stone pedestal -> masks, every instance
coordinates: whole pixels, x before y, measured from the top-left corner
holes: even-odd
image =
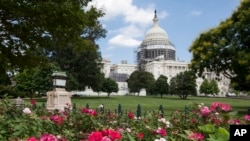
[[[45,107],[49,110],[54,110],[58,109],[59,110],[64,111],[65,107],[67,107],[67,109],[70,105],[70,109],[72,105],[71,102],[71,98],[72,94],[69,92],[64,89],[66,88],[55,88],[51,91],[48,91],[47,94],[47,107]]]

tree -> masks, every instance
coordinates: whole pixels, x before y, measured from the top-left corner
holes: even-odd
[[[210,86],[209,87],[210,84],[208,80],[206,79],[205,79],[200,86],[199,92],[202,94],[203,93],[206,95],[210,94],[209,88]]]
[[[169,93],[169,89],[168,78],[166,76],[162,75],[160,75],[156,81],[154,85],[154,88],[155,92],[161,95],[161,99],[164,94],[168,94]]]
[[[72,49],[72,48],[69,47],[64,49],[59,50],[55,53],[51,59],[53,61],[59,64],[60,68],[68,73],[70,78],[67,84],[67,89],[72,90],[84,90],[85,86],[89,86],[95,91],[100,91],[101,89],[101,85],[104,78],[104,74],[100,72],[102,67],[100,53],[99,53],[95,50],[89,50],[79,51],[78,53],[74,53]]]
[[[16,86],[14,88],[19,92],[27,94],[26,96],[30,97],[31,99],[33,98],[35,93],[36,93],[39,95],[44,94],[52,88],[52,80],[51,76],[53,72],[53,71],[58,70],[58,68],[52,64],[48,65],[50,66],[36,67],[32,69],[26,69],[22,71],[23,72],[17,74],[14,78],[16,82]]]
[[[217,95],[219,92],[218,84],[216,80],[212,79],[214,80],[208,81],[206,78],[202,83],[199,90],[200,93],[204,93],[206,95],[210,94],[214,95],[215,94]]]
[[[177,82],[177,78],[176,77],[172,77],[170,80],[169,93],[172,95],[177,95],[177,84],[178,86]]]
[[[195,74],[191,71],[185,71],[178,74],[170,80],[171,94],[175,94],[179,96],[182,99],[187,99],[187,96],[190,95],[197,95],[196,84],[196,79]]]
[[[133,72],[130,76],[127,81],[129,90],[131,92],[139,93],[137,94],[139,95],[140,90],[143,88],[145,88],[147,92],[150,91],[150,87],[151,88],[153,84],[154,86],[155,81],[154,77],[152,73],[145,71],[141,71],[137,70]]]
[[[71,0],[49,1],[35,0],[37,1],[25,0],[14,0],[10,1],[6,0],[1,0],[0,3],[1,6],[0,11],[0,19],[1,23],[0,30],[0,59],[1,69],[5,72],[14,72],[23,70],[26,68],[31,68],[41,64],[48,63],[47,57],[52,55],[51,51],[59,50],[65,47],[72,47],[73,52],[78,52],[82,50],[97,50],[94,41],[103,36],[104,30],[98,19],[105,14],[101,11],[93,7],[86,8],[88,4],[91,0]]]
[[[250,89],[250,42],[250,14],[249,10],[250,4],[250,0],[242,0],[240,5],[237,10],[233,12],[231,17],[220,23],[220,25],[203,33],[194,41],[189,50],[193,56],[191,62],[191,67],[193,71],[198,72],[200,77],[204,71],[214,72],[218,75],[221,73],[228,78],[231,79],[231,83],[233,83],[234,89],[241,90],[245,90],[249,91]]]
[[[217,95],[220,91],[218,87],[218,85],[217,81],[213,79],[213,80],[210,81],[210,84],[211,94],[215,95],[213,94]]]
[[[109,78],[105,78],[102,84],[102,91],[107,92],[109,98],[111,96],[109,95],[113,92],[118,92],[118,88],[119,90],[118,85],[114,80],[113,80]]]

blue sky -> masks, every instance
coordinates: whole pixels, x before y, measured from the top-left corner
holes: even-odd
[[[134,50],[136,50],[143,40],[146,32],[152,27],[153,23],[154,10],[156,9],[159,20],[159,25],[167,32],[169,39],[176,47],[176,59],[189,62],[192,58],[192,54],[188,50],[192,43],[200,33],[216,26],[222,21],[231,16],[232,12],[237,9],[240,3],[240,0],[94,0],[91,4],[106,11],[106,15],[102,18],[100,20],[103,25],[108,32],[106,38],[97,40],[98,45],[99,44],[102,57],[110,60],[112,64],[120,63],[123,60],[127,60],[129,64],[135,64],[136,58]]]

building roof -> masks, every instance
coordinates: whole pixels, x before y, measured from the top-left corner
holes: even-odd
[[[169,38],[168,40],[168,35],[166,31],[162,28],[159,26],[158,21],[159,21],[156,13],[156,9],[155,11],[155,15],[153,19],[153,25],[146,33],[144,40],[144,42],[156,40],[167,40],[168,42]]]

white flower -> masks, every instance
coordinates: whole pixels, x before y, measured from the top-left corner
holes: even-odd
[[[61,139],[63,137],[61,135],[57,135],[57,139]]]
[[[138,119],[141,119],[141,117],[135,117],[136,121]]]
[[[171,124],[169,123],[171,122],[167,121],[165,123],[167,127],[168,128],[169,128]]]
[[[130,128],[126,128],[126,129],[127,132],[131,132],[131,129]]]
[[[98,108],[104,108],[104,105],[102,104],[98,106],[100,107]]]
[[[28,108],[24,108],[23,112],[26,114],[30,114],[31,112],[32,111]]]
[[[166,122],[166,119],[165,118],[161,118],[157,120],[164,123]]]
[[[153,140],[155,141],[166,141],[166,139],[165,138],[162,138],[158,139]]]

